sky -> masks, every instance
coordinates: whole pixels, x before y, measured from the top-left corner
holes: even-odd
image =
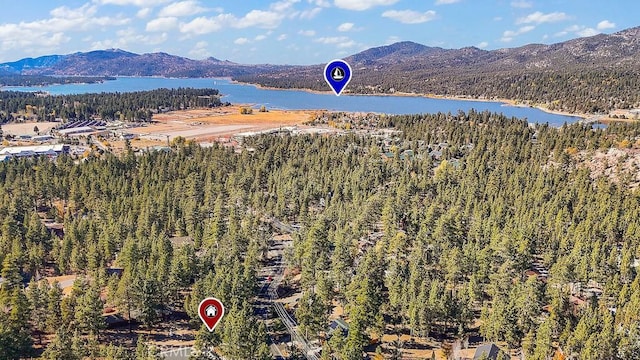
[[[414,41],[425,45],[452,48],[472,46],[490,50],[534,43],[548,44],[600,33],[610,33],[639,25],[640,2],[636,0],[603,1],[599,0],[234,0],[230,1],[200,0],[20,0],[3,5],[0,15],[0,62],[13,61],[26,57],[115,48],[138,53],[163,52],[195,59],[211,57],[247,64],[320,64],[335,58],[342,58],[369,48],[401,41]]]

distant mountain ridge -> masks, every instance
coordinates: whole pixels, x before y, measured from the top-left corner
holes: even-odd
[[[508,99],[545,106],[553,110],[593,113],[615,108],[640,107],[640,26],[609,34],[600,34],[549,45],[531,44],[519,47],[490,50],[469,47],[454,49],[431,47],[408,41],[368,49],[345,58],[354,70],[353,78],[345,93],[373,94],[401,92],[450,96],[463,96],[482,99]],[[51,55],[0,64],[0,74],[110,76],[224,77],[271,87],[328,90],[321,76],[324,64],[305,66],[273,65],[244,65],[212,58],[196,60],[164,53],[137,54],[118,49],[110,49],[64,55]]]
[[[0,73],[4,73],[28,75],[66,75],[89,76],[164,76],[187,77],[218,76],[232,76],[277,69],[279,66],[267,65],[243,65],[210,57],[203,60],[194,60],[161,52],[155,53],[138,54],[119,49],[110,49],[85,52],[79,52],[67,55],[51,55],[34,58],[27,58],[16,61],[0,64]]]
[[[357,66],[400,64],[417,60],[421,61],[423,68],[462,66],[468,66],[488,68],[498,68],[502,70],[515,67],[522,68],[547,68],[571,65],[640,65],[640,26],[608,35],[601,34],[590,37],[579,38],[560,43],[548,45],[538,44],[531,44],[515,48],[508,48],[493,50],[484,50],[473,47],[467,47],[459,49],[445,49],[437,47],[430,47],[411,42],[401,42],[389,45],[368,49],[345,59]]]
[[[397,71],[411,71],[418,67],[422,70],[429,69],[455,68],[461,71],[470,69],[475,70],[503,71],[513,69],[537,69],[580,65],[605,66],[628,65],[640,66],[640,26],[608,35],[602,34],[590,37],[575,39],[551,45],[531,44],[520,47],[499,49],[490,51],[472,47],[457,49],[445,49],[438,47],[431,47],[408,41],[399,42],[389,45],[371,48],[345,58],[354,67],[372,67],[376,69],[392,66]],[[293,68],[305,73],[305,69],[314,69],[323,65],[301,66],[267,65],[244,65],[211,57],[203,60],[194,60],[161,52],[156,53],[138,54],[119,49],[108,49],[62,55],[49,55],[36,58],[27,58],[12,62],[0,64],[0,72],[35,75],[132,76],[238,76],[279,70],[289,72]]]
[[[345,58],[354,71],[352,80],[344,93],[375,94],[391,94],[399,92],[448,96],[461,96],[479,99],[507,99],[571,113],[598,113],[617,108],[640,108],[640,26],[611,34],[603,34],[571,40],[551,45],[531,44],[515,48],[485,50],[474,47],[447,49],[427,46],[411,42],[402,42],[369,49]],[[269,87],[286,88],[305,88],[315,90],[327,90],[324,82],[318,79],[323,65],[312,65],[261,73],[236,76],[237,81],[254,83]]]

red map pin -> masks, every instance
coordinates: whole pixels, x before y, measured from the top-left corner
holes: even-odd
[[[199,315],[201,319],[206,326],[211,333],[224,315],[224,307],[220,300],[213,298],[206,298],[200,302],[199,307]]]

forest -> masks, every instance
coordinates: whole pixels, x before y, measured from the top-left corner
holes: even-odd
[[[409,333],[415,337],[443,338],[443,344],[475,333],[529,359],[550,359],[560,350],[568,360],[640,359],[640,277],[636,263],[640,256],[640,196],[622,173],[618,182],[591,176],[569,149],[595,153],[625,141],[639,148],[640,128],[637,124],[614,124],[602,130],[581,123],[555,128],[497,114],[473,112],[396,116],[372,115],[378,128],[402,131],[387,150],[379,137],[352,133],[342,136],[298,135],[262,135],[246,141],[255,151],[238,153],[218,145],[207,149],[185,140],[174,141],[171,152],[107,154],[76,163],[71,158],[18,160],[0,163],[0,360],[40,355],[45,359],[157,359],[143,335],[131,344],[106,341],[103,307],[108,303],[125,313],[129,310],[144,329],[152,330],[163,320],[165,312],[183,312],[192,319],[198,349],[214,348],[230,360],[270,358],[265,325],[252,311],[258,289],[256,278],[273,233],[260,219],[271,217],[303,225],[286,257],[287,267],[299,271],[302,298],[293,314],[307,334],[316,339],[326,332],[332,307],[340,303],[349,327],[348,335],[337,332],[323,344],[322,359],[361,360],[363,350],[384,333]],[[212,334],[204,330],[195,312],[200,299],[213,294],[224,302],[228,314]],[[80,274],[70,293],[63,295],[57,285],[37,280],[39,274]],[[47,231],[40,219],[44,217],[65,223],[62,239]],[[428,156],[427,144],[447,144],[441,161]],[[175,248],[169,239],[174,236],[189,236],[194,243]],[[589,285],[602,291],[596,295],[575,294],[574,288]],[[107,275],[107,267],[123,268],[121,276]],[[533,267],[547,268],[547,277],[530,273]],[[43,351],[39,346],[44,336],[51,339]],[[382,233],[374,241],[362,242],[373,233]],[[577,306],[572,298],[584,296],[584,304]],[[392,347],[382,343],[386,357]],[[416,156],[400,156],[410,149]]]
[[[74,76],[56,76],[34,75],[4,75],[0,74],[0,86],[42,86],[56,84],[88,83],[96,83],[115,79],[114,77]]]
[[[0,91],[0,124],[27,118],[34,121],[77,120],[85,120],[99,117],[104,120],[139,121],[151,121],[154,113],[200,107],[215,107],[224,105],[220,100],[218,90],[211,89],[176,88],[178,89],[161,89],[122,93],[95,93],[68,95],[51,95],[44,93],[38,93],[11,91]]]
[[[356,72],[345,93],[364,94],[391,94],[399,92],[445,96],[464,96],[479,99],[505,99],[547,107],[548,109],[573,113],[591,114],[606,113],[615,109],[632,109],[640,106],[640,96],[636,90],[640,87],[640,70],[632,67],[602,67],[592,68],[569,65],[560,69],[488,70],[434,68],[417,64],[415,68],[383,68],[378,71],[366,71]],[[317,80],[317,74],[322,70],[300,72],[293,75],[266,73],[233,77],[238,81],[279,88],[297,88],[327,91],[326,83]]]

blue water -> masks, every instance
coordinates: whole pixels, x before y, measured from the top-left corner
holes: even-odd
[[[321,94],[295,90],[280,90],[262,89],[252,85],[237,84],[225,79],[193,78],[186,79],[176,78],[122,77],[115,80],[92,84],[76,84],[54,85],[39,87],[4,87],[3,90],[31,91],[46,91],[55,95],[101,92],[124,92],[183,87],[219,89],[223,96],[222,100],[234,103],[264,105],[268,108],[293,110],[300,109],[313,109],[358,112],[372,112],[392,114],[403,114],[448,112],[455,113],[461,110],[466,112],[470,110],[498,112],[510,117],[526,118],[529,122],[550,124],[556,126],[577,121],[579,117],[550,114],[534,108],[508,106],[497,102],[452,100],[421,97],[379,96],[356,96],[342,95],[338,97],[329,92]]]

